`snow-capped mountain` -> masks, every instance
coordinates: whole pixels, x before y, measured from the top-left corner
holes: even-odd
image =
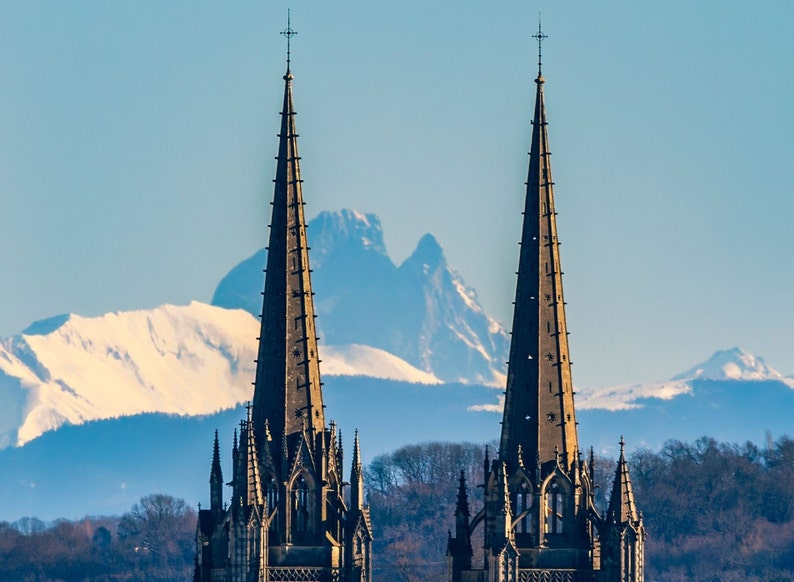
[[[794,389],[794,380],[788,378],[766,365],[763,358],[750,354],[738,346],[730,349],[717,351],[706,361],[696,365],[666,381],[631,385],[623,385],[581,389],[577,401],[577,409],[588,409],[622,410],[641,407],[646,399],[670,400],[682,394],[692,394],[695,384],[700,381],[741,382],[777,382]]]
[[[62,425],[155,412],[193,416],[210,414],[251,400],[258,321],[246,311],[225,309],[194,302],[187,306],[164,305],[155,309],[106,314],[100,317],[61,316],[33,324],[21,334],[0,341],[0,448],[23,444]],[[321,351],[324,375],[366,376],[422,384],[438,384],[437,378],[382,350],[356,344],[326,347]]]
[[[215,427],[227,435],[243,415],[242,404],[251,399],[256,342],[265,256],[263,249],[231,270],[216,288],[212,306],[200,303],[110,314],[93,318],[65,315],[34,323],[21,333],[0,341],[0,465],[8,478],[0,481],[0,498],[6,499],[4,519],[26,514],[79,516],[83,512],[124,510],[142,494],[163,490],[194,500],[203,499],[210,448]],[[500,324],[485,314],[474,292],[447,263],[441,247],[432,235],[424,235],[410,257],[397,267],[386,253],[380,221],[374,215],[345,210],[322,213],[309,224],[314,289],[321,338],[320,351],[329,413],[347,430],[357,427],[366,435],[365,457],[371,458],[407,443],[433,439],[487,441],[499,436],[498,415],[503,405],[498,392],[485,386],[503,388],[509,337]],[[691,440],[706,434],[722,440],[762,442],[765,430],[777,435],[791,431],[794,379],[786,378],[746,351],[737,348],[723,351],[667,381],[647,384],[578,389],[580,440],[607,455],[615,453],[619,428],[631,445],[656,447],[669,438]]]
[[[69,316],[37,323],[22,333],[0,342],[0,390],[6,411],[0,429],[0,445],[22,444],[65,423],[78,424],[90,420],[154,412],[199,415],[230,407],[250,396],[242,376],[251,376],[251,338],[256,329],[255,323],[246,312],[221,310],[196,303],[188,307],[163,306],[154,310],[109,314],[96,318]]]
[[[68,314],[32,324],[21,333],[0,342],[0,448],[23,444],[62,425],[148,413],[204,415],[233,407],[250,399],[255,345],[259,330],[255,315],[260,311],[265,253],[263,249],[233,269],[218,286],[211,306],[195,302],[188,306],[165,305],[154,309],[107,314],[93,319]],[[494,385],[503,382],[503,367],[509,338],[499,324],[485,314],[474,293],[446,262],[441,248],[431,235],[424,235],[415,252],[398,268],[387,255],[378,217],[345,210],[322,213],[309,224],[321,339],[322,370],[325,375],[363,376],[419,384],[437,384],[447,381]]]
[[[608,456],[617,454],[619,436],[624,435],[630,448],[646,447],[657,448],[669,439],[691,441],[706,436],[729,442],[752,442],[762,445],[769,438],[792,433],[792,415],[794,411],[794,381],[766,365],[762,359],[739,348],[717,351],[712,357],[667,381],[639,384],[577,389],[576,403],[580,442],[584,446],[593,445],[597,451]],[[466,407],[474,415],[498,417],[505,405],[502,395],[488,395],[485,399]]]
[[[478,302],[476,294],[447,263],[441,247],[432,235],[427,234],[419,242],[415,251],[398,268],[386,253],[381,224],[377,216],[349,210],[323,212],[309,223],[308,237],[312,248],[311,259],[319,332],[324,343],[331,345],[362,344],[383,350],[446,382],[460,382],[500,386],[504,384],[505,362],[509,346],[509,336],[501,325],[486,314]],[[212,303],[223,307],[244,309],[255,315],[261,310],[262,268],[267,257],[263,249],[232,269],[216,288]]]
[[[250,399],[258,324],[254,315],[260,311],[265,253],[263,249],[233,269],[218,286],[211,306],[195,302],[188,306],[165,305],[154,309],[107,314],[97,318],[63,315],[32,324],[20,334],[0,340],[0,448],[23,444],[62,425],[148,413],[203,415],[230,408]],[[474,293],[446,262],[441,248],[430,234],[423,237],[414,253],[398,268],[387,255],[378,217],[345,210],[321,213],[309,226],[321,340],[322,370],[325,375],[363,376],[419,384],[438,384],[446,381],[494,385],[503,381],[503,367],[509,338],[499,324],[485,314]]]
[[[717,351],[707,360],[674,377],[673,380],[687,380],[700,379],[717,380],[780,381],[794,388],[794,382],[768,366],[762,357],[755,356],[738,347],[732,349]]]

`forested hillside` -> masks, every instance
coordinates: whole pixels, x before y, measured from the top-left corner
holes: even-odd
[[[672,582],[794,582],[794,439],[783,437],[761,449],[751,443],[741,445],[721,443],[706,437],[692,443],[669,441],[658,451],[638,450],[630,458],[635,494],[648,531],[646,580]],[[94,518],[45,524],[33,517],[0,525],[0,579],[26,582],[184,581],[191,579],[196,515],[183,501],[163,494],[146,496],[121,518]],[[484,445],[434,442],[407,446],[374,459],[365,470],[375,539],[375,581],[380,582],[440,582],[447,581],[445,551],[448,532],[453,525],[454,506],[461,469],[469,485],[469,496],[473,511],[480,508]],[[596,459],[596,483],[608,492],[615,462],[607,459]],[[603,507],[603,496],[596,500]]]
[[[637,501],[644,513],[648,537],[646,551],[648,565],[646,579],[670,582],[698,581],[743,582],[781,582],[794,580],[794,439],[783,437],[762,449],[751,443],[740,445],[720,443],[706,437],[692,443],[669,441],[659,452],[639,451],[631,457],[632,473]]]
[[[74,522],[62,520],[48,526],[35,518],[24,518],[13,524],[0,522],[0,580],[27,582],[109,582],[114,581],[167,582],[186,581],[192,578],[195,542],[196,512],[185,504],[183,500],[160,494],[153,494],[143,498],[121,517],[89,518]]]

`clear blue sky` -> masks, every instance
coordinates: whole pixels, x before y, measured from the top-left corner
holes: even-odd
[[[742,3],[723,0],[500,2],[342,0],[337,2],[16,2],[0,0],[0,337],[16,333],[32,321],[68,311],[85,315],[209,299],[216,283],[234,264],[265,244],[282,87],[286,9],[292,7],[295,89],[308,214],[347,207],[380,215],[388,248],[397,264],[409,254],[422,234],[431,231],[490,313],[509,324],[534,92],[537,14],[544,12],[544,71],[575,378],[579,386],[662,380],[725,348],[740,344],[785,374],[794,374],[792,289],[794,285],[794,4],[788,0]]]

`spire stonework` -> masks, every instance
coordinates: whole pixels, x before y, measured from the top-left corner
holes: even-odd
[[[358,430],[355,430],[354,444],[350,483],[351,490],[350,499],[351,508],[362,509],[364,506],[364,483],[359,441]]]
[[[627,462],[624,453],[625,443],[622,435],[619,444],[620,452],[608,508],[606,518],[608,522],[617,523],[623,523],[634,522],[639,519],[639,515],[636,505]]]
[[[461,470],[460,474],[455,514],[455,536],[449,535],[447,550],[447,557],[450,564],[451,577],[454,581],[461,578],[463,572],[471,569],[473,553],[472,542],[468,534],[470,523],[470,510],[465,476],[465,472]]]
[[[346,554],[345,560],[350,566],[351,580],[371,581],[372,577],[372,563],[371,554],[372,538],[372,528],[369,509],[364,502],[364,480],[358,430],[355,430],[350,484],[350,507],[348,513],[345,550]]]
[[[557,230],[548,133],[543,88],[545,80],[539,75],[536,79],[536,99],[526,192],[510,353],[499,456],[507,461],[511,470],[518,466],[518,446],[525,451],[538,451],[540,464],[555,460],[555,449],[561,455],[563,466],[570,466],[578,446],[573,390],[560,256],[560,244]]]
[[[325,427],[313,300],[301,179],[292,89],[293,74],[288,71],[284,76],[285,86],[271,222],[255,384],[253,420],[256,431],[261,432],[267,419],[273,435],[283,435],[292,440],[302,433],[305,426],[312,439],[320,434]]]

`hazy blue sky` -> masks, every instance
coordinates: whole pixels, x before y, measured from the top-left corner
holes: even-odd
[[[335,2],[10,2],[0,2],[0,336],[14,334],[32,321],[68,311],[88,315],[210,298],[215,285],[230,267],[265,244],[282,88],[286,8],[292,7],[295,92],[308,214],[348,207],[380,215],[392,259],[401,263],[424,232],[432,232],[489,312],[506,323],[510,322],[534,89],[537,14],[544,12],[544,71],[575,378],[580,387],[667,379],[722,348],[742,345],[785,374],[794,374],[792,286],[794,281],[794,4],[789,0],[738,3],[724,0],[501,2],[343,0]]]

